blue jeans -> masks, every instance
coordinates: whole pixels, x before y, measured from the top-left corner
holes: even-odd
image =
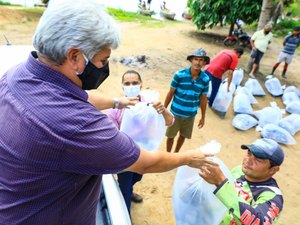
[[[134,184],[142,179],[142,175],[137,173],[131,172],[124,172],[119,174],[118,175],[117,173],[119,186],[125,201],[129,213],[130,215],[131,200],[133,189]]]
[[[214,101],[217,94],[222,81],[222,79],[214,77],[211,73],[206,70],[205,72],[209,75],[211,82],[210,80],[212,87],[212,89],[211,94],[209,98],[209,103],[207,104],[211,107],[212,106]]]

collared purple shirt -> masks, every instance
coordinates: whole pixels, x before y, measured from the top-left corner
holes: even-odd
[[[17,224],[70,225],[95,225],[95,218],[97,202],[99,195],[101,180],[101,174],[115,173],[124,169],[131,165],[138,159],[140,152],[139,147],[127,136],[123,133],[119,132],[106,115],[100,112],[92,105],[87,102],[87,94],[66,77],[35,59],[31,53],[27,61],[8,71],[0,80],[0,224],[11,225]]]

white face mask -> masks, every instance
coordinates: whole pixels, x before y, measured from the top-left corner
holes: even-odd
[[[139,95],[140,93],[140,89],[141,91],[140,86],[142,85],[131,85],[129,86],[123,86],[123,91],[124,89],[125,96],[130,97],[135,97]]]

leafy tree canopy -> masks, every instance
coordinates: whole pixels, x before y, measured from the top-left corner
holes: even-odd
[[[192,13],[193,17],[193,22],[197,27],[199,29],[203,30],[207,28],[211,28],[219,24],[221,25],[232,24],[238,19],[242,20],[246,23],[251,23],[258,20],[259,18],[262,4],[262,0],[248,1],[250,0],[229,0],[231,1],[225,0],[189,0],[188,3]]]

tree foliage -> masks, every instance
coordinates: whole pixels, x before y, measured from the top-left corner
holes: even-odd
[[[238,19],[242,20],[246,23],[251,23],[258,20],[260,13],[262,4],[262,0],[248,1],[250,0],[230,0],[232,1],[224,0],[192,0],[188,2],[193,16],[193,22],[197,27],[199,29],[203,30],[207,28],[211,28],[219,24],[222,25],[230,24],[231,26]]]

